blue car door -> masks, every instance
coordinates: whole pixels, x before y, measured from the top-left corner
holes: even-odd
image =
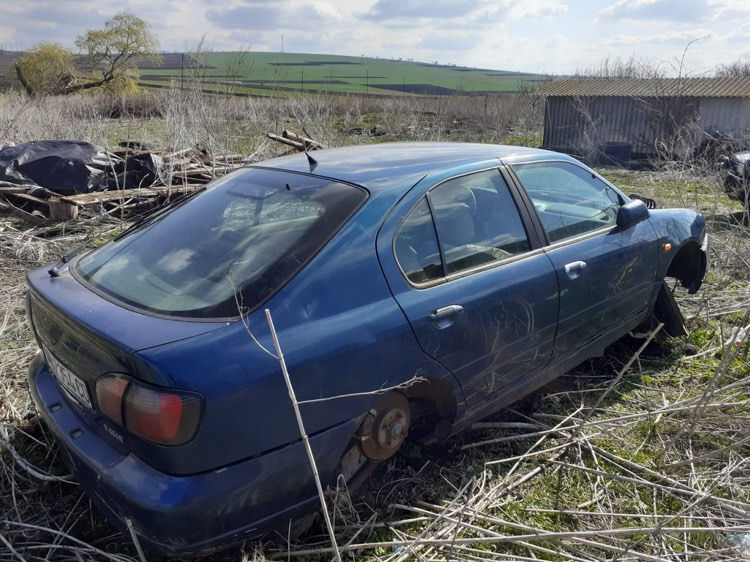
[[[378,245],[385,273],[395,298],[408,319],[423,350],[452,371],[462,385],[468,408],[474,411],[502,397],[511,387],[521,384],[526,377],[548,364],[552,356],[558,309],[558,288],[554,268],[530,230],[529,215],[520,213],[517,201],[498,167],[449,179],[435,186],[417,201],[414,194],[380,231]]]
[[[549,241],[546,251],[556,270],[560,289],[560,309],[558,331],[555,346],[555,356],[561,358],[598,339],[610,341],[632,327],[643,316],[655,292],[658,245],[654,229],[648,220],[624,229],[617,228],[616,222],[620,201],[616,192],[588,169],[565,160],[513,165],[513,169],[531,200]]]

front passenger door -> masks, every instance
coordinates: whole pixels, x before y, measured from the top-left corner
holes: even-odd
[[[658,245],[653,227],[648,220],[621,230],[615,225],[620,205],[620,196],[602,180],[582,166],[564,160],[514,165],[513,170],[522,183],[534,206],[547,235],[549,244],[545,249],[555,268],[560,289],[560,315],[555,347],[555,357],[561,358],[598,339],[606,345],[631,329],[644,314],[651,300],[655,285]]]

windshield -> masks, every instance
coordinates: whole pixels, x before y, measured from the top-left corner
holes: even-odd
[[[78,263],[76,272],[81,279],[103,293],[138,309],[168,315],[204,319],[237,317],[239,302],[243,313],[258,306],[282,286],[311,258],[366,199],[366,192],[358,187],[312,176],[255,168],[250,168],[230,174],[190,201],[135,231],[109,243],[83,257]]]

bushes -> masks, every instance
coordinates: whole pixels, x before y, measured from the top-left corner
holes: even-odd
[[[261,140],[254,137],[266,131],[280,132],[283,128],[296,128],[330,146],[362,142],[361,136],[383,136],[382,140],[442,140],[498,142],[511,138],[523,143],[538,143],[542,112],[540,101],[531,95],[418,97],[414,96],[368,97],[357,95],[295,95],[265,98],[203,93],[199,88],[183,90],[170,88],[161,90],[146,90],[134,95],[78,94],[62,97],[39,97],[32,100],[19,92],[0,93],[0,139],[18,142],[47,138],[87,140],[96,144],[110,145],[124,138],[121,131],[128,128],[130,135],[140,135],[140,140],[168,146],[183,141],[227,150],[252,151]]]

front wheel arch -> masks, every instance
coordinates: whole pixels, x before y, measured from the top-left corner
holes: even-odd
[[[680,281],[683,287],[686,288],[689,294],[693,294],[697,292],[701,286],[706,271],[707,263],[706,255],[696,241],[691,240],[682,246],[678,252],[676,253],[666,271],[665,277],[672,277]]]

